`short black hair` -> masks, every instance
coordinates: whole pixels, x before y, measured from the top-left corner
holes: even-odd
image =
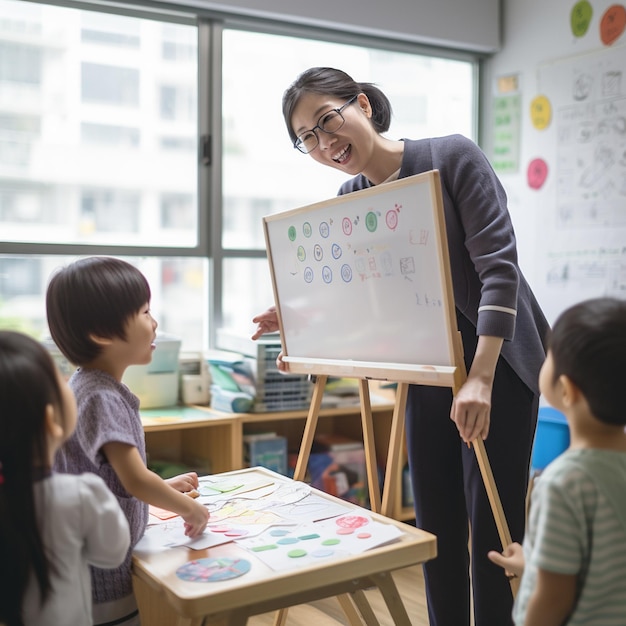
[[[84,365],[94,360],[101,353],[101,347],[91,339],[91,335],[109,338],[125,338],[125,327],[130,317],[138,312],[141,307],[150,302],[151,294],[149,285],[143,274],[130,263],[113,257],[89,257],[77,261],[59,270],[52,276],[47,289],[46,304],[48,325],[52,339],[67,359],[76,366]]]
[[[572,306],[562,313],[555,322],[547,344],[552,355],[554,366],[554,382],[562,375],[566,375],[583,393],[594,416],[605,423],[616,425],[626,425],[626,412],[623,407],[623,389],[626,373],[626,301],[615,298],[603,297],[586,300]]]

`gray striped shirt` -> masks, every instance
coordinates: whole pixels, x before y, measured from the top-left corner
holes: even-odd
[[[595,449],[567,450],[549,465],[539,478],[533,491],[528,525],[524,542],[525,568],[514,609],[514,620],[517,625],[523,624],[528,602],[535,585],[538,568],[552,572],[577,576],[577,603],[566,624],[570,626],[584,625],[603,626],[624,626],[626,622],[626,453]]]

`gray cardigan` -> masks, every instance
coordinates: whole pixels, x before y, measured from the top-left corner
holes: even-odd
[[[515,235],[508,210],[505,191],[483,152],[475,143],[459,134],[445,137],[419,140],[404,140],[405,146],[399,179],[434,169],[440,174],[453,287],[456,307],[475,327],[478,334],[505,338],[501,354],[525,384],[539,396],[538,374],[545,357],[545,341],[549,325],[518,265]],[[358,175],[341,186],[339,195],[374,186],[364,175]]]

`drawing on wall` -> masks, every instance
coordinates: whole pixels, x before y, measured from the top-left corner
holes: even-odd
[[[626,47],[603,50],[541,66],[539,74],[540,86],[552,103],[554,120],[545,145],[553,151],[554,184],[550,187],[554,197],[545,196],[542,200],[547,210],[537,239],[544,257],[545,283],[538,285],[537,289],[549,318],[553,318],[565,307],[584,298],[605,295],[626,297],[626,167],[626,67],[623,61],[626,56]]]

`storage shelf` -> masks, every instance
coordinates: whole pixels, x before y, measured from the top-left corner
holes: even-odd
[[[308,413],[308,409],[280,411],[268,413],[227,413],[200,406],[179,406],[160,409],[141,410],[141,416],[146,438],[146,446],[149,457],[207,469],[214,474],[244,468],[243,435],[246,430],[271,430],[287,438],[289,450],[298,450],[300,445]],[[319,409],[317,432],[339,434],[362,442],[360,406],[356,405]],[[390,429],[394,405],[391,399],[372,403],[375,443],[379,466],[385,467]],[[398,492],[394,496],[393,518],[403,521],[414,519],[413,509],[401,506],[402,476],[397,478]]]

